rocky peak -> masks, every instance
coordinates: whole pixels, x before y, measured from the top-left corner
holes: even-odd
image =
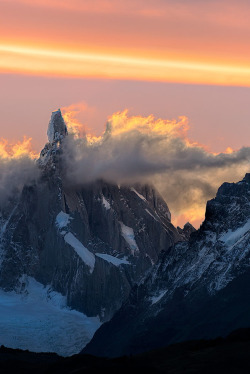
[[[60,109],[57,110],[52,112],[51,118],[48,127],[47,134],[48,138],[48,142],[43,149],[40,154],[40,156],[38,160],[38,164],[42,166],[47,165],[49,160],[52,161],[48,164],[52,163],[54,165],[53,159],[53,155],[54,155],[59,151],[60,147],[61,144],[63,140],[68,134],[67,127],[64,120]]]
[[[66,125],[61,113],[60,109],[57,110],[52,112],[51,118],[48,127],[47,133],[48,137],[48,141],[52,144],[56,142],[60,141],[66,137],[64,136],[68,135],[68,133]]]
[[[189,240],[189,238],[191,234],[192,233],[196,231],[196,230],[188,221],[184,226],[182,230],[179,226],[177,228],[178,232],[181,236],[184,241]]]

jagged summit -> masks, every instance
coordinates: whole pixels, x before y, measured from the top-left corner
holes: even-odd
[[[60,148],[61,143],[66,136],[68,135],[68,131],[60,109],[57,110],[52,112],[51,118],[48,127],[47,134],[48,138],[48,142],[43,149],[40,154],[40,156],[38,160],[38,164],[42,166],[47,165],[49,160],[51,160],[51,156],[56,153],[57,153]]]
[[[47,133],[48,137],[48,141],[52,144],[53,142],[57,142],[63,139],[67,135],[68,135],[67,127],[64,120],[60,109],[57,110],[52,112],[51,118],[48,127]]]
[[[189,238],[191,234],[192,233],[196,231],[196,230],[188,221],[183,227],[183,229],[181,229],[178,225],[177,228],[178,232],[181,236],[184,241],[187,240],[189,240]]]

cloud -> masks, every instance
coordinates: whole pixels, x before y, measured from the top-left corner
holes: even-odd
[[[0,208],[4,207],[8,203],[8,199],[12,197],[14,194],[18,194],[21,192],[24,185],[38,178],[39,174],[39,171],[35,162],[37,155],[32,151],[31,146],[31,139],[24,138],[23,142],[9,143],[7,140],[1,139],[0,144]]]
[[[193,222],[201,220],[204,215],[206,201],[215,196],[217,188],[225,181],[232,182],[242,179],[249,167],[250,153],[250,147],[244,147],[237,151],[227,150],[223,153],[217,154],[210,152],[203,146],[188,139],[187,132],[189,127],[187,117],[181,117],[176,121],[157,119],[152,116],[147,117],[137,116],[128,117],[128,110],[115,114],[109,118],[103,136],[97,137],[87,134],[82,138],[75,139],[72,135],[65,140],[63,157],[67,170],[67,180],[70,185],[74,184],[79,185],[100,179],[121,184],[146,183],[154,183],[166,200],[175,215],[182,215],[188,212]]]
[[[153,183],[165,199],[173,215],[173,221],[175,225],[182,225],[188,220],[197,227],[204,217],[206,201],[214,197],[219,186],[224,182],[235,182],[242,179],[244,175],[249,169],[250,147],[244,147],[236,151],[227,148],[224,153],[216,154],[211,152],[202,145],[193,141],[188,138],[189,123],[187,117],[180,117],[176,120],[168,120],[158,119],[151,115],[147,117],[137,116],[129,116],[127,110],[116,113],[109,117],[105,130],[102,135],[98,137],[91,134],[86,126],[82,126],[77,117],[78,112],[92,113],[92,109],[83,102],[63,109],[65,120],[69,128],[70,135],[65,139],[62,145],[63,149],[62,155],[66,178],[65,183],[72,187],[82,185],[93,182],[98,179],[103,179],[109,182],[131,186],[135,183]],[[25,184],[31,182],[39,177],[39,172],[35,160],[37,156],[31,149],[31,139],[24,138],[23,142],[12,144],[3,139],[0,143],[0,208],[4,205],[12,195],[14,191],[20,192]]]

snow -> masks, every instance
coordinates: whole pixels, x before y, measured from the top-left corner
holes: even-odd
[[[106,254],[96,253],[95,255],[110,263],[111,263],[116,266],[118,266],[122,264],[130,265],[130,262],[127,261],[126,258],[122,259],[117,258],[113,256]]]
[[[234,245],[246,232],[250,230],[250,219],[249,219],[244,226],[237,229],[238,230],[232,231],[231,229],[222,236],[219,240],[224,242],[228,245]]]
[[[121,233],[127,243],[132,251],[139,251],[139,249],[135,240],[134,232],[133,229],[127,226],[122,222],[119,222],[121,226]]]
[[[134,194],[135,192],[137,196],[141,198],[140,199],[144,200],[142,201],[147,201],[144,197],[144,196],[139,193],[133,188],[129,189],[134,192]]]
[[[148,209],[145,209],[146,212],[158,222],[160,222],[155,218],[157,217],[155,217],[150,213]]]
[[[103,195],[102,198],[102,203],[107,211],[108,210],[111,208],[109,203],[104,197]]]
[[[55,352],[63,356],[69,356],[78,353],[92,338],[95,332],[101,325],[100,321],[98,317],[88,317],[77,311],[69,309],[66,305],[66,297],[37,282],[34,278],[24,276],[26,285],[25,291],[19,294],[13,292],[5,292],[0,289],[0,345],[4,345],[11,348],[18,348],[38,352]]]
[[[72,219],[69,214],[67,214],[62,211],[57,215],[56,220],[56,224],[59,228],[60,229],[61,229],[65,227],[69,224]]]
[[[64,240],[75,250],[78,255],[90,269],[91,274],[92,273],[94,269],[95,263],[95,258],[94,254],[89,251],[72,233],[68,232],[64,237]]]
[[[160,292],[158,296],[155,296],[151,297],[152,304],[151,305],[155,304],[156,303],[161,300],[164,295],[166,294],[167,290]]]

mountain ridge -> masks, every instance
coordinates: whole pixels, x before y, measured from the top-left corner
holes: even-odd
[[[246,174],[243,180],[237,183],[224,183],[218,190],[216,197],[208,202],[204,221],[199,230],[191,234],[188,242],[179,242],[162,253],[158,261],[148,272],[146,276],[139,284],[134,286],[127,301],[108,323],[104,324],[96,333],[90,343],[81,352],[112,357],[127,354],[141,353],[147,350],[189,339],[198,338],[213,338],[215,334],[219,335],[228,333],[233,328],[250,326],[250,301],[249,297],[250,271],[250,175]],[[218,316],[212,314],[215,309]],[[117,331],[119,325],[120,337]]]

